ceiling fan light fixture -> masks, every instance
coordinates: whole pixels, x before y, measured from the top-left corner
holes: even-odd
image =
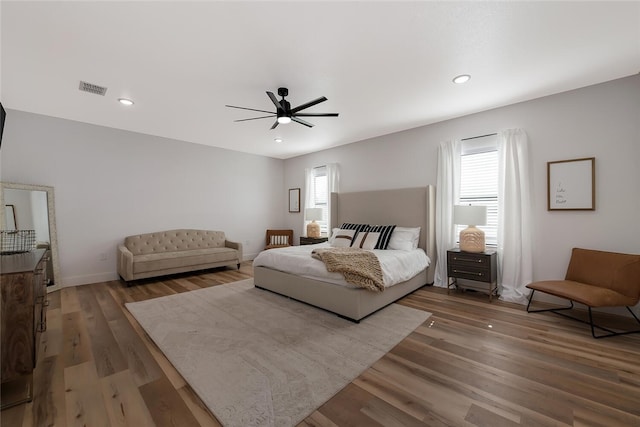
[[[462,84],[467,82],[470,80],[471,76],[467,74],[463,74],[455,77],[454,77],[452,81],[457,84]]]
[[[328,100],[323,96],[293,108],[292,109],[290,104],[284,97],[288,95],[288,89],[280,87],[277,94],[283,98],[279,101],[276,96],[270,91],[266,91],[267,95],[276,108],[275,112],[266,110],[243,107],[231,105],[226,105],[226,107],[265,113],[270,115],[236,120],[236,122],[241,122],[260,119],[271,118],[275,116],[276,120],[270,128],[272,130],[281,124],[287,124],[293,121],[309,128],[314,127],[314,124],[308,122],[300,117],[338,117],[339,113],[307,113],[302,111]]]

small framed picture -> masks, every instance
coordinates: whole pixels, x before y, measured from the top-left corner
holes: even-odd
[[[547,162],[547,174],[548,206],[548,211],[561,210],[595,210],[595,157]]]
[[[294,189],[289,189],[289,212],[292,213],[299,213],[300,211],[300,188],[292,188]]]

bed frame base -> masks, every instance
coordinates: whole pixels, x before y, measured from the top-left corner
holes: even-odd
[[[351,288],[298,276],[264,267],[254,267],[254,287],[270,291],[333,313],[348,320],[358,323],[366,317],[422,287],[427,283],[427,271],[423,271],[408,281],[386,288],[384,292],[378,293],[358,288]]]

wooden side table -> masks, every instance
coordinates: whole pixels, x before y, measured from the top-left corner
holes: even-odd
[[[497,251],[488,249],[481,253],[462,252],[458,247],[447,251],[447,283],[448,291],[453,285],[457,288],[463,289],[467,288],[482,292],[488,293],[490,303],[492,300],[492,296],[497,294]],[[458,278],[486,283],[488,285],[476,287],[458,283]]]
[[[308,245],[322,243],[327,241],[328,239],[327,237],[323,237],[315,238],[311,237],[301,236],[300,239],[300,245]]]

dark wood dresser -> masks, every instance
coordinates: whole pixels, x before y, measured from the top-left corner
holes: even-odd
[[[1,337],[0,348],[2,394],[1,409],[31,400],[33,396],[33,372],[36,363],[40,333],[46,330],[46,308],[47,304],[46,277],[49,251],[45,249],[37,249],[30,252],[0,256],[0,273],[1,300],[0,309],[0,333]],[[12,383],[26,382],[26,395],[15,396],[5,390]]]

